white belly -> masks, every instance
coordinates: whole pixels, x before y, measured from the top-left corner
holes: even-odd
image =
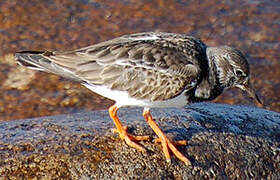
[[[175,98],[163,101],[159,101],[141,100],[130,97],[128,93],[124,91],[112,90],[104,86],[98,86],[90,84],[84,83],[83,84],[83,85],[92,91],[109,99],[116,101],[116,105],[119,107],[126,106],[137,106],[151,108],[158,108],[177,107],[182,107],[186,105],[187,103],[186,96],[185,98],[184,93],[182,93],[178,96],[175,97]]]

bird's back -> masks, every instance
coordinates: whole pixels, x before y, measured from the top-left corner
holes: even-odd
[[[100,86],[105,86],[113,90],[126,91],[131,97],[139,99],[150,99],[151,101],[166,100],[177,96],[183,92],[194,88],[201,80],[207,70],[206,45],[194,37],[179,34],[167,33],[156,33],[150,32],[148,33],[141,33],[128,35],[76,50],[60,52],[20,52],[15,55],[20,64],[39,70],[53,73],[68,78],[88,84]]]

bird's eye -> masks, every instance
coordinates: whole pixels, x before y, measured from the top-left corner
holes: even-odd
[[[238,69],[239,70],[235,70],[235,73],[238,77],[245,76],[243,72],[244,71],[242,71]]]

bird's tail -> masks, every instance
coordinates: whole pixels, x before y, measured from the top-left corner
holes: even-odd
[[[24,51],[20,52],[17,52],[15,55],[17,61],[19,65],[28,67],[28,68],[37,70],[42,71],[48,71],[48,69],[50,69],[51,60],[50,62],[46,57],[45,59],[45,53],[47,52],[35,51]]]
[[[22,52],[17,52],[15,55],[15,57],[19,65],[27,67],[34,70],[43,71],[50,73],[56,74],[66,78],[71,79],[77,81],[81,81],[80,79],[76,77],[74,73],[63,67],[59,65],[54,62],[52,62],[51,57],[51,56],[55,55],[51,52],[47,51],[44,52],[40,51],[20,51]]]

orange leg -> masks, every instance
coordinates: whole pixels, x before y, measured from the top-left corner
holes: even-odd
[[[185,157],[182,153],[178,151],[174,144],[169,140],[163,132],[158,126],[152,118],[151,114],[150,114],[149,110],[145,109],[144,108],[143,115],[144,117],[150,126],[157,135],[162,144],[163,152],[165,156],[167,161],[170,162],[171,160],[169,152],[169,150],[171,150],[177,158],[184,162],[187,165],[191,165],[191,163],[188,158]]]
[[[141,151],[145,151],[145,149],[141,146],[134,142],[135,141],[148,140],[149,138],[149,136],[136,136],[132,135],[127,132],[127,127],[124,127],[120,121],[117,115],[118,106],[114,105],[109,108],[109,112],[110,116],[113,120],[116,126],[116,130],[119,134],[120,138],[123,140],[130,146]]]

